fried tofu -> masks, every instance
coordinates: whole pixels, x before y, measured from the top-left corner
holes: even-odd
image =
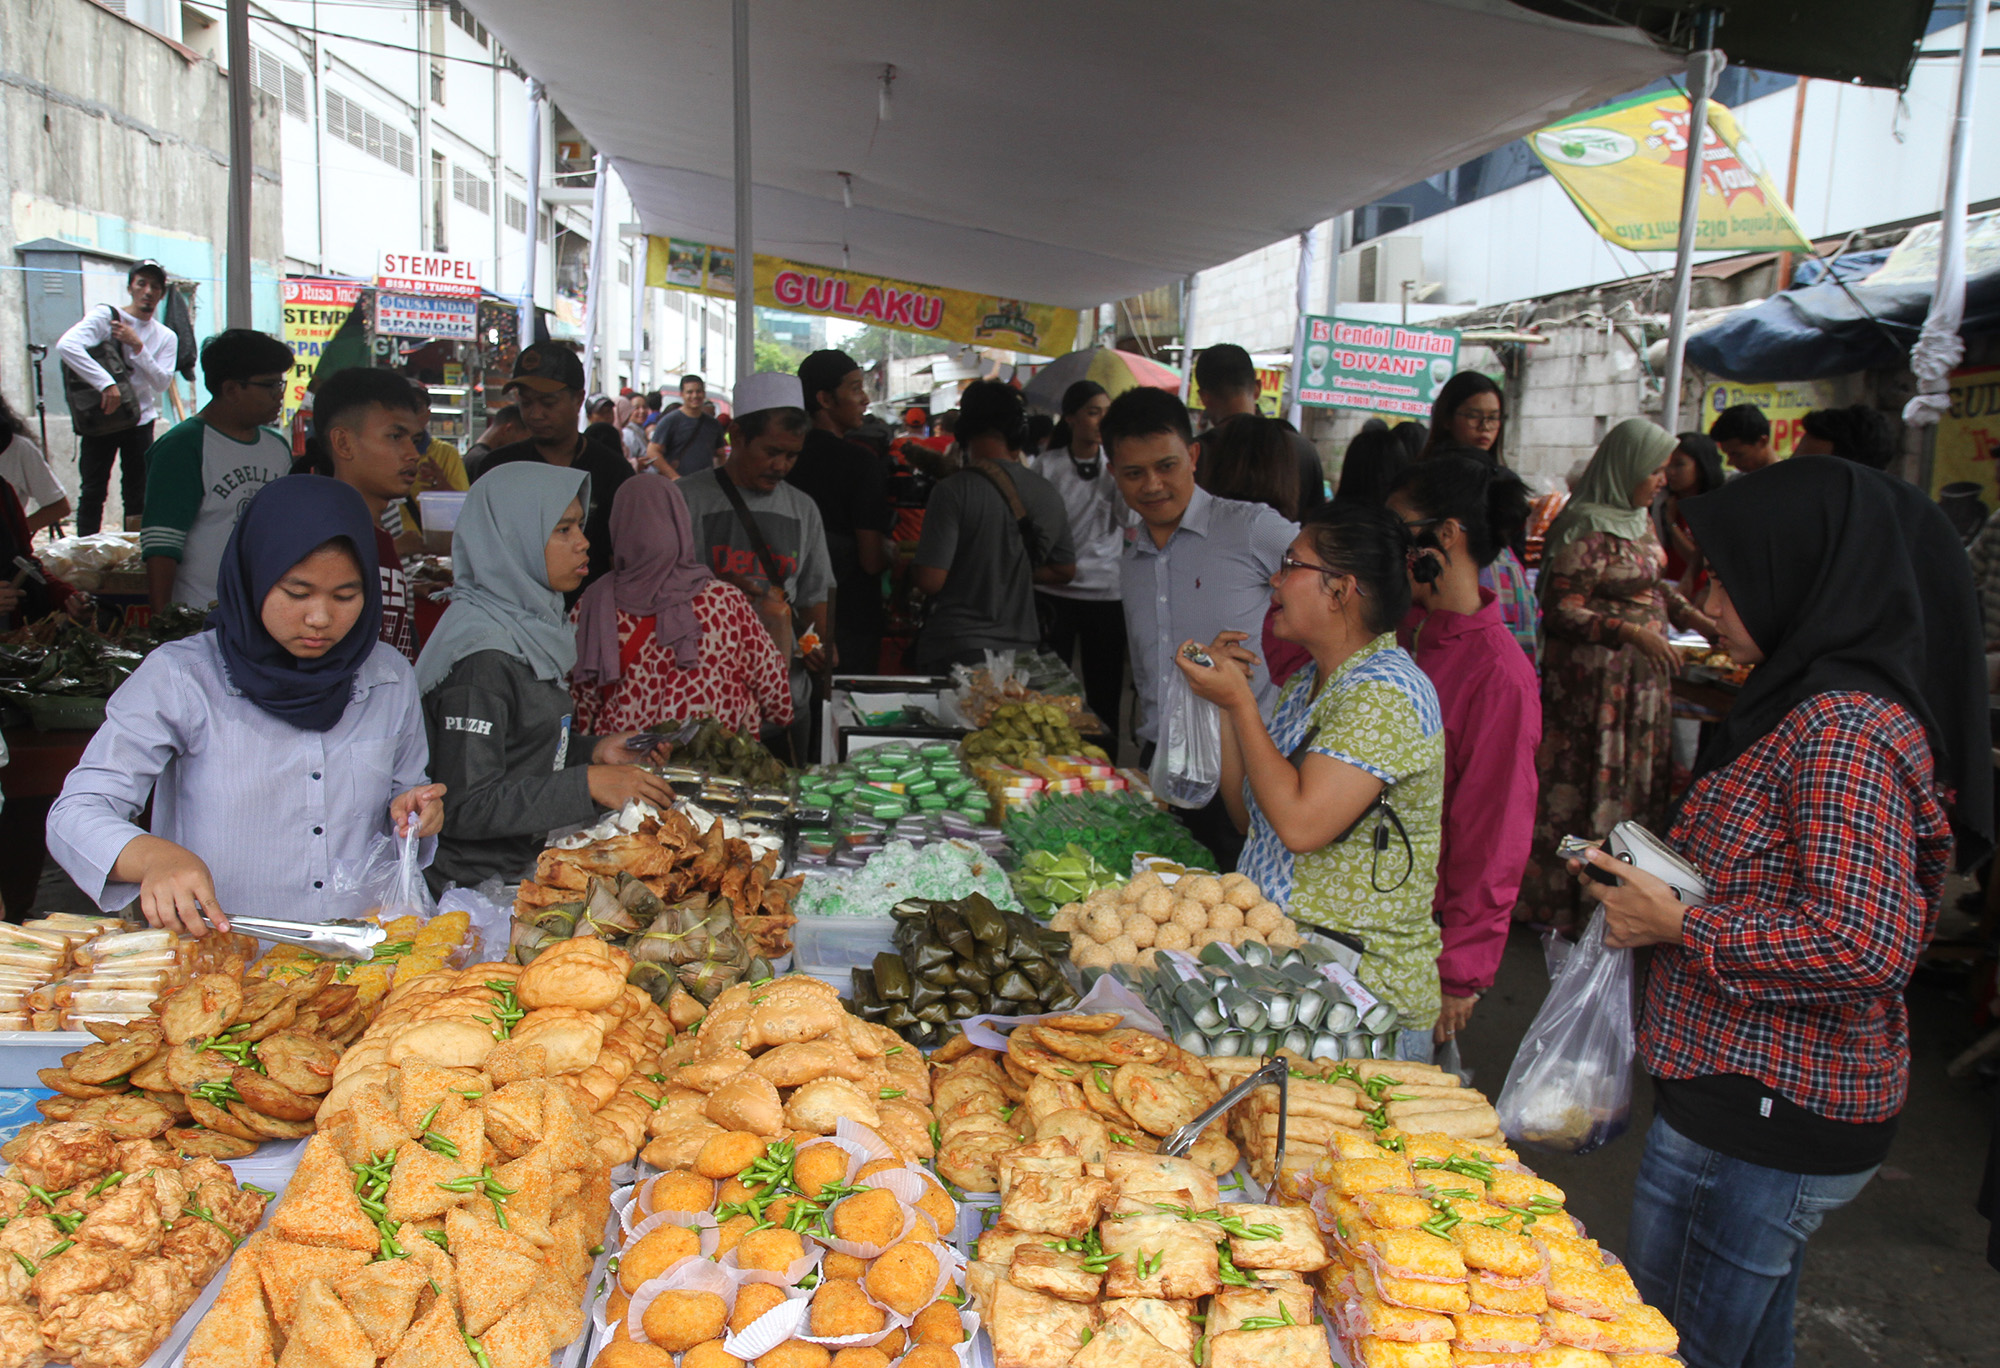
[[[551,1352],[565,1341],[557,1337],[541,1307],[532,1298],[507,1313],[480,1337],[482,1346],[494,1368],[540,1368],[549,1362]]]
[[[1405,1342],[1365,1336],[1356,1342],[1354,1349],[1354,1368],[1452,1368],[1452,1352],[1449,1344],[1435,1341]]]
[[[1380,1300],[1414,1309],[1449,1314],[1470,1310],[1471,1302],[1467,1284],[1463,1282],[1434,1282],[1373,1273],[1366,1268],[1358,1268],[1354,1274],[1357,1289]]]
[[[1099,1313],[1107,1320],[1120,1311],[1126,1312],[1164,1346],[1186,1359],[1192,1355],[1197,1337],[1193,1320],[1194,1302],[1149,1298],[1108,1298],[1099,1303]]]
[[[1070,1363],[1074,1355],[1084,1346],[1084,1333],[1093,1329],[1096,1312],[1090,1307],[1067,1302],[1002,1281],[995,1284],[988,1328],[992,1337],[995,1368],[1047,1368],[1051,1365]]]
[[[1108,1315],[1095,1327],[1091,1340],[1069,1360],[1070,1368],[1186,1368],[1188,1357],[1166,1347],[1145,1328],[1130,1312],[1121,1310]]]
[[[1547,1288],[1543,1282],[1507,1279],[1476,1269],[1469,1271],[1467,1283],[1472,1310],[1507,1316],[1541,1316],[1549,1307]]]
[[[1438,1215],[1425,1198],[1404,1193],[1363,1193],[1350,1200],[1369,1224],[1382,1229],[1404,1229],[1418,1227]]]
[[[354,1176],[327,1138],[316,1135],[309,1141],[284,1196],[273,1212],[269,1228],[274,1238],[302,1245],[337,1247],[374,1253],[379,1245],[379,1231],[360,1206],[353,1189]]]
[[[1382,1157],[1336,1160],[1328,1165],[1331,1170],[1327,1184],[1340,1195],[1355,1196],[1364,1193],[1414,1193],[1416,1189],[1409,1167],[1403,1159],[1386,1155]]]
[[[1452,1356],[1453,1368],[1532,1368],[1533,1351],[1507,1352],[1509,1353],[1466,1350],[1454,1344]],[[1657,1368],[1679,1368],[1679,1365],[1670,1362]]]
[[[1148,1202],[1166,1202],[1203,1211],[1216,1209],[1220,1194],[1216,1176],[1189,1160],[1120,1149],[1108,1154],[1105,1163],[1106,1175],[1124,1197],[1141,1197]]]
[[[1096,1224],[1111,1189],[1110,1181],[1101,1178],[1065,1177],[1031,1172],[1017,1173],[1001,1199],[1001,1219],[1018,1229],[1040,1231],[1062,1238],[1079,1238]]]
[[[321,1248],[270,1238],[258,1245],[255,1263],[261,1278],[266,1303],[279,1330],[288,1337],[292,1332],[295,1307],[306,1285],[315,1280],[323,1280],[331,1284],[370,1262],[373,1252],[340,1248]]]
[[[1613,1368],[1609,1356],[1599,1351],[1589,1350],[1558,1344],[1536,1351],[1530,1358],[1531,1368]]]
[[[1466,1266],[1458,1248],[1451,1240],[1420,1229],[1380,1230],[1367,1238],[1368,1257],[1378,1272],[1397,1277],[1437,1279],[1463,1279],[1466,1275]]]
[[[1629,1278],[1622,1281],[1608,1268],[1589,1270],[1570,1265],[1551,1265],[1548,1276],[1547,1298],[1550,1308],[1601,1321],[1615,1319],[1626,1305],[1625,1286]]]
[[[1313,1319],[1311,1287],[1302,1280],[1281,1280],[1252,1288],[1238,1285],[1224,1285],[1212,1298],[1205,1329],[1212,1336],[1239,1329],[1244,1320],[1259,1317],[1281,1318],[1287,1311],[1296,1324],[1305,1325]]]
[[[405,1259],[390,1259],[372,1263],[347,1275],[336,1284],[336,1292],[382,1357],[392,1353],[416,1316],[419,1294],[427,1289],[427,1276],[422,1268]]]
[[[476,1337],[528,1296],[543,1266],[534,1246],[518,1236],[480,1220],[462,1208],[453,1208],[446,1216],[446,1235],[457,1271],[460,1316],[467,1332]]]
[[[1363,1294],[1352,1304],[1351,1323],[1362,1335],[1405,1343],[1450,1342],[1454,1336],[1453,1320],[1446,1315],[1394,1305],[1383,1301],[1375,1295]]]
[[[1492,1201],[1510,1207],[1523,1206],[1538,1198],[1560,1205],[1566,1204],[1566,1194],[1554,1184],[1529,1174],[1496,1169],[1488,1185],[1489,1196]]]
[[[1643,1304],[1625,1306],[1615,1320],[1593,1319],[1560,1309],[1552,1309],[1545,1318],[1549,1337],[1557,1343],[1612,1354],[1671,1354],[1678,1346],[1678,1334],[1659,1309]]]
[[[324,1279],[313,1279],[301,1288],[284,1352],[278,1360],[279,1368],[374,1368],[378,1355],[370,1338]]]
[[[1043,1232],[1019,1230],[1005,1224],[999,1224],[981,1233],[976,1244],[976,1258],[1004,1269],[1010,1266],[1017,1249],[1024,1245],[1044,1245],[1050,1238]]]
[[[1451,1237],[1467,1267],[1482,1269],[1503,1277],[1518,1278],[1533,1277],[1543,1270],[1543,1258],[1532,1240],[1523,1235],[1479,1224],[1472,1220],[1464,1220],[1451,1229]]]
[[[1246,1227],[1276,1226],[1281,1233],[1275,1238],[1245,1238],[1229,1234],[1231,1260],[1241,1269],[1284,1269],[1303,1273],[1319,1269],[1330,1259],[1310,1208],[1286,1207],[1241,1203],[1222,1203],[1219,1208],[1222,1216],[1239,1218]]]
[[[1063,1250],[1053,1250],[1039,1244],[1022,1244],[1015,1250],[1008,1277],[1017,1286],[1071,1302],[1093,1304],[1097,1301],[1103,1280],[1103,1274],[1089,1272],[1084,1269],[1081,1255]]]
[[[1183,1220],[1170,1214],[1160,1213],[1105,1223],[1099,1235],[1105,1251],[1120,1256],[1110,1265],[1104,1289],[1110,1296],[1188,1299],[1209,1295],[1220,1287],[1218,1245],[1223,1231],[1212,1222]],[[1148,1271],[1142,1276],[1139,1268],[1142,1259]]]
[[[215,1303],[194,1330],[184,1356],[185,1368],[276,1368],[276,1345],[275,1330],[265,1296],[253,1245],[246,1245],[229,1269]]]
[[[1457,1347],[1470,1351],[1509,1354],[1526,1354],[1538,1348],[1544,1339],[1541,1321],[1534,1316],[1510,1316],[1469,1311],[1452,1316]]]
[[[1235,1330],[1210,1338],[1205,1360],[1206,1368],[1267,1368],[1271,1365],[1282,1365],[1286,1368],[1333,1368],[1329,1343],[1324,1326],[1301,1324],[1294,1326],[1252,1330]],[[1448,1359],[1438,1368],[1449,1368]]]
[[[459,1324],[444,1300],[438,1299],[415,1323],[392,1355],[384,1361],[384,1368],[478,1368],[464,1341]]]

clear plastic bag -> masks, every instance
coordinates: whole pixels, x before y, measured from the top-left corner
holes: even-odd
[[[426,923],[438,912],[432,899],[418,857],[419,840],[413,832],[405,838],[377,835],[360,861],[335,865],[333,882],[339,916],[354,918],[377,915],[384,922],[403,915],[414,915]]]
[[[1555,968],[1549,992],[1516,1053],[1496,1105],[1502,1131],[1513,1142],[1562,1153],[1583,1154],[1609,1143],[1628,1129],[1631,1098],[1631,1068],[1635,1051],[1632,952],[1605,946],[1605,913],[1596,910],[1582,936]]]
[[[1201,809],[1215,797],[1221,777],[1220,712],[1215,705],[1195,695],[1184,674],[1177,667],[1168,671],[1164,683],[1159,735],[1150,778],[1155,793],[1179,808]]]

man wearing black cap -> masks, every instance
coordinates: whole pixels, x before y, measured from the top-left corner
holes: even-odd
[[[584,530],[589,543],[589,571],[585,586],[610,569],[612,553],[609,529],[611,504],[620,485],[635,473],[619,449],[587,440],[577,425],[584,397],[585,376],[581,360],[574,351],[550,340],[521,349],[504,392],[517,408],[530,438],[493,450],[471,475],[474,482],[498,466],[515,461],[532,461],[585,471],[590,477]]]
[[[878,669],[881,640],[886,623],[881,578],[891,561],[889,535],[894,519],[881,460],[868,448],[846,438],[866,417],[868,395],[859,364],[841,350],[820,350],[806,357],[797,370],[812,426],[787,481],[812,498],[821,513],[837,591],[834,619],[838,657],[845,669],[871,674]]]

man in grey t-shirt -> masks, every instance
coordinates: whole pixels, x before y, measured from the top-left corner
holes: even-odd
[[[978,381],[961,395],[955,435],[966,455],[967,467],[938,484],[931,497],[914,561],[913,581],[928,599],[925,623],[912,659],[916,668],[937,674],[956,664],[982,663],[985,650],[1031,650],[1040,642],[1032,585],[1064,585],[1074,576],[1076,556],[1065,507],[1054,487],[1020,461],[1026,434],[1025,408],[1019,392],[999,381]],[[1025,516],[1016,520],[1015,502]]]
[[[701,376],[690,374],[682,377],[680,384],[681,404],[661,417],[654,425],[648,439],[644,463],[655,471],[677,479],[714,469],[716,453],[722,439],[722,429],[716,418],[703,408],[706,401],[705,382]]]

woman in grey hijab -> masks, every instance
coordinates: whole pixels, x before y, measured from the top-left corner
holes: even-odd
[[[569,675],[576,659],[575,633],[564,612],[563,594],[578,587],[587,573],[589,544],[581,528],[589,477],[578,471],[522,462],[498,467],[472,485],[454,532],[453,600],[419,657],[417,672],[435,776],[455,797],[429,875],[435,890],[450,882],[472,887],[492,877],[510,882],[528,872],[551,829],[595,820],[599,813],[638,798],[664,808],[674,796],[663,780],[634,763],[648,756],[628,745],[634,732],[601,737],[573,735]]]

